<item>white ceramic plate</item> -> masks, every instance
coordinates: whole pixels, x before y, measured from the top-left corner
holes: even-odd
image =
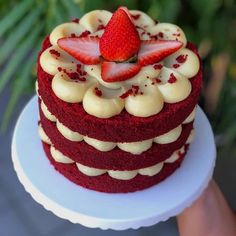
[[[12,146],[12,156],[14,167],[20,181],[35,200],[49,210],[59,217],[69,220],[74,223],[79,223],[85,226],[94,228],[122,230],[130,228],[136,229],[143,226],[150,226],[178,214],[191,204],[196,199],[197,199],[207,185],[212,175],[215,162],[216,152],[213,135],[210,125],[203,111],[198,107],[195,121],[196,135],[195,141],[191,144],[190,149],[181,167],[175,173],[159,184],[148,189],[132,193],[124,194],[107,194],[85,189],[71,182],[57,172],[50,164],[44,153],[37,131],[38,113],[37,99],[35,95],[27,105],[20,116],[16,125],[13,137]]]

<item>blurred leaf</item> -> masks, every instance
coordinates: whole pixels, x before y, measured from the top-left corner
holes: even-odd
[[[2,64],[9,56],[9,55],[13,50],[15,48],[19,45],[18,44],[23,37],[25,37],[29,30],[32,29],[34,24],[42,11],[42,5],[41,5],[37,8],[36,8],[28,14],[20,24],[16,26],[14,30],[11,33],[8,38],[7,37],[5,41],[3,44],[0,49],[0,64]]]
[[[154,18],[162,22],[174,22],[176,19],[178,15],[180,8],[180,1],[178,0],[172,1],[174,0],[153,0],[151,5],[148,11],[148,14]]]
[[[222,3],[222,0],[208,0],[207,2],[204,0],[189,0],[193,9],[197,14],[197,15],[202,16],[209,16],[209,17],[215,14],[216,11],[218,10]]]
[[[133,10],[137,9],[137,2],[139,1],[135,0],[115,0],[117,1],[113,1],[113,3],[112,10],[115,11],[118,7],[122,6],[126,6],[128,9]]]
[[[97,9],[109,9],[109,5],[112,4],[114,4],[114,1],[97,0],[90,1],[82,0],[81,3],[81,4],[83,8],[84,12],[86,12]],[[106,2],[106,7],[105,5]]]
[[[25,40],[17,49],[13,56],[13,58],[6,66],[4,70],[1,75],[0,86],[0,94],[4,88],[6,84],[11,78],[15,73],[17,68],[19,68],[20,64],[22,67],[22,63],[25,56],[33,46],[42,29],[42,25],[36,26],[31,33]]]
[[[63,5],[64,5],[65,9],[68,11],[69,15],[69,16],[71,19],[74,18],[80,18],[82,15],[82,10],[81,12],[79,4],[72,0],[71,1],[65,0],[61,0]],[[88,1],[91,2],[96,2],[94,1]]]
[[[29,10],[32,5],[34,1],[32,0],[27,0],[23,1],[19,4],[15,6],[13,10],[11,10],[9,14],[8,14],[1,20],[0,25],[0,37],[12,26],[17,23],[18,20]]]
[[[12,90],[12,94],[8,103],[7,108],[4,114],[0,129],[2,133],[6,129],[11,116],[13,112],[14,108],[18,101],[21,95],[24,91],[24,90],[27,85],[29,78],[29,73],[31,72],[33,64],[35,63],[37,54],[33,53],[29,58],[25,64],[23,69],[14,81]]]

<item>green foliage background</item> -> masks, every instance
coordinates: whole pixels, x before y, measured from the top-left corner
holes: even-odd
[[[0,96],[6,85],[11,83],[12,93],[0,128],[4,129],[9,121],[13,110],[21,95],[25,93],[31,93],[34,91],[35,71],[35,63],[42,39],[47,34],[57,25],[63,22],[79,17],[88,11],[95,9],[105,9],[113,11],[120,5],[124,5],[131,9],[139,9],[144,11],[156,19],[163,22],[170,22],[178,24],[185,32],[189,41],[194,42],[198,47],[203,60],[204,68],[204,83],[201,104],[209,116],[215,132],[220,154],[236,156],[235,138],[236,140],[236,4],[234,0],[124,0],[48,0],[44,1],[36,0],[0,0]]]

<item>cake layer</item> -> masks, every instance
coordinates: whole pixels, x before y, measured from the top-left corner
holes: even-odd
[[[67,139],[74,142],[78,142],[83,141],[98,150],[104,152],[109,151],[117,147],[122,150],[134,154],[140,154],[147,150],[151,147],[153,143],[164,144],[169,144],[174,142],[181,136],[183,123],[184,125],[193,121],[195,117],[196,107],[182,124],[175,128],[160,136],[154,137],[151,139],[145,140],[141,140],[137,142],[124,142],[120,143],[112,142],[106,142],[86,136],[80,134],[71,130],[63,124],[53,115],[51,113],[46,106],[43,101],[39,100],[39,106],[42,113],[43,113],[44,117],[51,121],[56,123],[56,126],[59,132]]]
[[[101,119],[88,114],[83,108],[82,104],[78,103],[67,103],[58,98],[53,92],[51,86],[52,76],[43,71],[39,63],[38,66],[38,79],[39,93],[46,105],[52,113],[54,115],[64,124],[72,130],[86,136],[104,141],[127,142],[132,142],[149,139],[161,135],[178,126],[184,121],[194,108],[198,100],[201,86],[202,72],[201,68],[196,76],[190,79],[192,86],[191,94],[184,100],[180,102],[172,104],[165,104],[161,112],[156,115],[144,118],[131,115],[124,110],[119,115],[106,119],[107,118]],[[51,46],[51,45],[47,37],[43,44],[42,51]],[[197,54],[197,50],[192,44],[188,44],[188,48]]]
[[[148,176],[137,174],[133,179],[127,180],[120,180],[112,178],[107,174],[103,174],[99,176],[87,176],[80,172],[75,164],[64,164],[56,162],[52,157],[50,151],[50,145],[43,143],[44,150],[47,156],[54,168],[67,178],[73,182],[83,187],[94,190],[103,192],[114,193],[122,192],[124,193],[128,192],[132,192],[144,189],[152,186],[162,181],[173,173],[180,165],[184,159],[185,153],[181,154],[179,159],[173,163],[166,164],[159,174],[152,176]],[[188,146],[185,147],[188,148]]]
[[[173,163],[179,159],[181,155],[181,154],[185,153],[185,145],[183,146],[179,149],[174,152],[169,158],[162,162],[160,162],[154,165],[139,169],[129,170],[121,170],[105,169],[101,169],[87,166],[77,162],[74,162],[70,157],[66,156],[63,154],[52,145],[51,144],[50,151],[51,155],[54,160],[59,163],[68,164],[70,164],[75,163],[79,171],[88,176],[93,176],[93,177],[105,174],[107,174],[112,178],[118,179],[121,180],[129,180],[134,178],[137,174],[148,176],[153,176],[157,174],[162,171],[162,170],[166,164]]]
[[[102,152],[94,148],[83,141],[79,142],[74,142],[69,140],[62,136],[56,127],[55,123],[52,122],[45,118],[41,111],[40,116],[42,126],[46,134],[49,138],[51,142],[55,147],[57,149],[65,155],[70,157],[75,161],[87,166],[102,169],[127,170],[131,170],[136,169],[143,168],[154,165],[165,160],[171,156],[173,152],[182,147],[186,143],[189,136],[193,128],[193,123],[184,124],[183,129],[181,135],[178,140],[170,144],[159,144],[153,143],[152,147],[146,151],[138,155],[135,155],[124,151],[116,147],[112,151]]]

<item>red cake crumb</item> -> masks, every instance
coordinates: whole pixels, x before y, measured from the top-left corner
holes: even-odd
[[[100,97],[102,96],[102,91],[100,90],[96,87],[95,87],[94,91],[97,96]]]
[[[177,62],[180,63],[184,63],[187,59],[188,55],[187,54],[185,55],[179,55],[176,59]]]
[[[158,35],[158,37],[163,38],[164,36],[163,32],[159,32]]]
[[[101,24],[97,27],[97,31],[102,30],[106,28],[103,24]]]
[[[87,30],[83,32],[80,34],[80,37],[85,37],[89,35],[90,33],[91,35],[91,32]]]
[[[55,57],[60,57],[60,53],[54,49],[50,49],[52,50],[49,50],[50,54],[57,56]]]
[[[81,66],[81,64],[77,64],[76,67],[76,69],[77,73],[81,73],[82,64]]]
[[[163,82],[160,80],[162,79],[157,78],[153,79],[153,80],[151,84],[154,85],[158,83],[159,83]]]
[[[126,98],[134,92],[132,91],[134,90],[130,89],[128,90],[124,93],[121,95],[120,94],[120,98],[125,99]]]
[[[120,98],[124,99],[131,95],[135,95],[134,96],[138,94],[139,92],[140,87],[136,85],[132,85],[132,88],[128,90],[124,93],[121,95],[120,94]]]
[[[132,85],[133,94],[136,95],[138,94],[140,88],[138,88],[140,87],[136,85]]]
[[[141,15],[139,14],[133,15],[135,14],[131,14],[131,16],[134,20],[138,20],[139,19]]]
[[[175,36],[180,37],[181,34],[179,33],[174,33],[171,35]]]
[[[168,78],[168,83],[172,83],[171,84],[176,82],[177,80],[177,78],[173,75],[175,74],[171,73],[169,79]]]
[[[173,64],[173,68],[177,68],[181,66],[178,64]]]
[[[150,35],[150,39],[153,40],[157,40],[158,38],[158,36],[156,35]]]
[[[55,169],[67,178],[76,184],[86,188],[102,192],[111,193],[123,193],[132,192],[144,189],[152,186],[162,181],[172,174],[177,168],[179,168],[185,156],[188,147],[186,144],[186,150],[176,162],[164,165],[164,167],[161,172],[156,175],[150,177],[138,174],[137,176],[130,180],[119,180],[112,178],[107,174],[102,175],[93,177],[87,176],[79,171],[75,164],[65,164],[56,162],[52,157],[50,153],[50,147],[47,143],[43,143],[43,147],[48,158]]]
[[[152,67],[156,70],[159,70],[163,68],[163,65],[159,64],[156,64]]]
[[[78,23],[79,23],[80,19],[79,18],[75,18],[71,20],[73,21],[71,22]]]

